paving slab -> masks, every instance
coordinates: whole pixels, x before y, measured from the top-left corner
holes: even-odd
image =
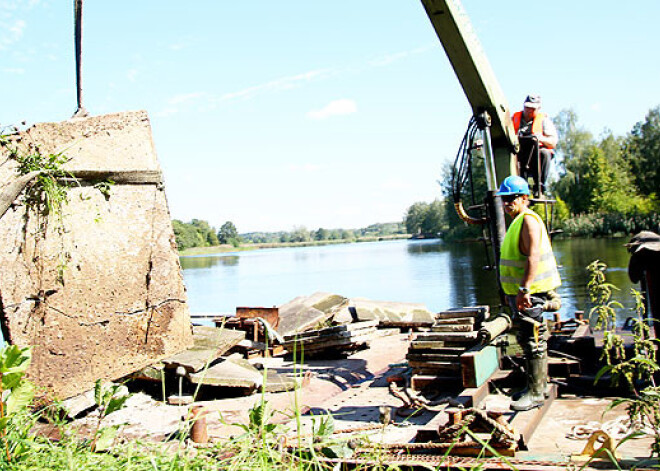
[[[360,321],[376,320],[388,323],[394,322],[399,324],[412,323],[410,324],[427,323],[432,324],[434,320],[434,315],[423,303],[413,303],[386,301],[376,301],[363,298],[350,298],[349,305],[354,308]]]
[[[176,368],[180,366],[184,368],[188,373],[194,373],[198,372],[219,358],[227,352],[233,347],[245,339],[245,332],[237,330],[219,328],[207,326],[193,326],[193,337],[194,343],[192,347],[176,355],[162,360],[163,364],[168,368]]]
[[[317,292],[309,296],[301,296],[296,298],[289,302],[279,306],[279,323],[277,328],[277,332],[282,335],[290,335],[302,332],[316,328],[324,324],[343,308],[347,305],[348,299],[340,295],[323,292]]]
[[[193,373],[188,376],[190,380],[193,384],[200,384],[208,386],[233,387],[237,388],[252,389],[260,387],[263,383],[263,373],[257,369],[245,360],[235,359],[227,359],[198,373]]]

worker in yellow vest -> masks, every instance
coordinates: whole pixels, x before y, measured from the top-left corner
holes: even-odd
[[[503,181],[498,192],[502,200],[505,212],[513,219],[502,242],[499,266],[501,287],[505,294],[512,313],[518,341],[523,349],[526,362],[527,388],[510,404],[513,410],[528,410],[542,405],[545,399],[547,384],[547,330],[543,315],[549,302],[557,302],[558,298],[554,291],[561,283],[550,241],[545,225],[538,214],[528,208],[530,191],[527,181],[517,176],[510,176]]]
[[[532,177],[537,187],[534,192],[540,195],[545,194],[547,181],[552,160],[558,140],[558,133],[552,121],[546,114],[541,112],[541,97],[537,95],[528,95],[525,100],[522,111],[515,112],[511,119],[521,146],[518,156],[520,167],[520,175],[524,178]],[[538,149],[538,158],[535,150]]]

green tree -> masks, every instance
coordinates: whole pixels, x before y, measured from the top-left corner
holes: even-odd
[[[641,121],[636,124],[626,140],[625,145],[625,152],[627,160],[629,161],[636,184],[642,194],[648,196],[655,194],[657,195],[660,188],[660,105],[649,111],[646,116],[645,121]]]
[[[422,226],[429,210],[429,204],[424,202],[416,202],[409,207],[404,217],[404,222],[408,233],[413,234],[419,234],[422,230]]]
[[[184,250],[188,248],[200,246],[204,246],[205,242],[195,227],[191,225],[175,219],[172,224],[178,250]]]
[[[314,240],[321,241],[330,239],[329,238],[330,234],[328,230],[321,228],[318,229],[318,230],[314,232]]]
[[[585,175],[589,170],[588,156],[593,152],[596,144],[591,133],[579,127],[577,114],[571,109],[561,111],[553,120],[557,128],[560,138],[557,146],[555,162],[561,178],[553,186],[554,191],[567,205],[573,214],[587,213],[590,204],[589,199],[590,191],[584,179]]]
[[[233,240],[238,240],[238,233],[236,227],[232,221],[226,221],[220,228],[217,235],[218,240],[222,244],[231,244]]]
[[[310,233],[304,226],[295,226],[290,236],[290,242],[307,242],[311,240]]]
[[[209,225],[207,221],[203,220],[193,219],[190,224],[194,227],[202,241],[201,246],[214,246],[219,244],[218,238],[216,234],[215,229]]]
[[[430,203],[429,206],[421,226],[422,233],[436,235],[442,232],[445,228],[445,208],[443,202],[437,199]]]
[[[341,232],[341,239],[344,240],[351,240],[355,239],[355,234],[353,230],[349,229],[342,229]]]

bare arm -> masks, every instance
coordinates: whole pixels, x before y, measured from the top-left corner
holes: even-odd
[[[558,140],[558,134],[555,126],[550,118],[546,117],[543,121],[542,129],[543,127],[542,135],[537,135],[538,141],[546,147],[552,149],[556,147]]]

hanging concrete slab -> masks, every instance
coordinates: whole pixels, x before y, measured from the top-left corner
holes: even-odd
[[[160,170],[146,112],[140,111],[36,125],[12,138],[10,144],[26,154],[38,151],[43,155],[62,153],[69,159],[64,168],[81,179],[67,189],[68,204],[64,206],[60,225],[55,217],[26,204],[25,193],[20,194],[0,219],[0,281],[2,330],[7,341],[23,346],[34,345],[33,360],[27,376],[56,397],[66,398],[92,388],[96,379],[112,380],[120,378],[183,350],[193,343],[186,295]],[[0,188],[18,179],[18,165],[4,146],[0,151]]]

